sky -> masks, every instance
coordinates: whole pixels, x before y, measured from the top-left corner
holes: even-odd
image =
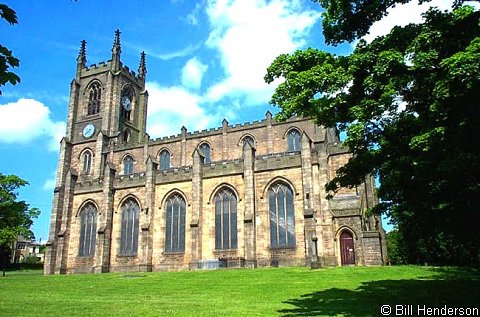
[[[142,50],[147,53],[147,89],[149,93],[147,132],[153,138],[178,134],[183,124],[190,131],[222,126],[223,117],[232,124],[262,119],[267,111],[275,113],[279,110],[268,103],[278,82],[268,85],[263,80],[267,68],[277,55],[311,47],[346,56],[353,50],[353,44],[347,43],[334,47],[325,45],[321,23],[322,7],[308,0],[208,0],[198,1],[176,0],[138,0],[134,1],[112,0],[58,0],[2,1],[16,11],[19,23],[11,26],[0,20],[0,43],[10,49],[20,61],[20,67],[13,70],[22,78],[19,84],[0,87],[3,93],[0,97],[0,173],[17,175],[28,181],[29,185],[19,190],[19,198],[42,211],[32,228],[37,241],[47,241],[60,140],[65,134],[70,81],[74,78],[77,58],[81,40],[87,40],[87,66],[110,59],[115,29],[121,30],[122,63],[137,71]],[[421,21],[420,13],[426,10],[427,5],[420,6],[414,1],[393,9],[387,17],[373,25],[365,40],[370,41],[377,36],[386,34],[393,26]],[[429,4],[447,10],[452,1],[434,0]]]

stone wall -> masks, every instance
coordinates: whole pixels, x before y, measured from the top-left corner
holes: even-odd
[[[199,268],[203,262],[216,259],[226,267],[260,266],[308,265],[318,260],[320,265],[340,265],[338,236],[345,229],[355,234],[356,265],[376,265],[382,263],[384,240],[383,230],[376,221],[365,216],[365,210],[376,203],[373,181],[368,179],[364,188],[340,189],[333,200],[326,200],[325,184],[334,177],[337,169],[345,164],[351,156],[339,141],[335,131],[318,126],[308,118],[293,118],[283,122],[276,122],[268,111],[264,119],[249,123],[230,125],[225,119],[219,127],[207,130],[190,132],[183,126],[179,134],[152,140],[146,133],[146,115],[148,94],[145,90],[145,72],[138,76],[120,63],[119,39],[114,46],[111,61],[86,68],[82,55],[78,61],[76,77],[72,80],[67,125],[67,134],[62,141],[54,195],[45,270],[45,274],[129,271],[173,270]],[[270,218],[268,189],[277,182],[285,183],[293,192],[295,245],[272,249],[270,238]],[[237,248],[232,250],[215,250],[215,195],[224,186],[234,191],[237,201]],[[165,252],[166,200],[172,194],[179,194],[186,202],[185,251],[180,253]],[[131,197],[140,205],[138,252],[133,256],[123,256],[119,254],[122,220],[122,203]],[[95,254],[89,257],[78,256],[81,221],[79,214],[86,202],[92,202],[98,210]],[[122,89],[128,84],[135,90],[132,121],[125,122],[120,119],[120,101]],[[95,80],[102,84],[102,100],[100,114],[87,115],[88,87]],[[288,152],[288,133],[295,129],[301,134],[299,151]],[[170,152],[170,167],[166,170],[159,170],[159,153],[164,150]],[[207,142],[211,150],[211,162],[204,163],[198,146]],[[129,154],[133,159],[133,175],[124,175],[124,159]],[[87,150],[92,154],[91,170],[85,173],[83,155]],[[90,123],[96,127],[94,136],[87,138],[82,135],[83,128]],[[130,129],[132,136],[127,142],[122,137],[124,129]],[[243,144],[246,137],[254,140]]]

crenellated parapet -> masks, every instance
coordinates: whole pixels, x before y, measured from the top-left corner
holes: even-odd
[[[337,130],[320,126],[308,118],[296,117],[280,122],[268,110],[262,120],[233,124],[224,119],[218,127],[189,132],[184,125],[177,134],[151,139],[146,130],[148,99],[145,83],[147,71],[145,52],[141,53],[137,73],[122,63],[120,31],[116,29],[110,60],[87,66],[86,42],[82,40],[77,59],[76,75],[71,84],[66,137],[62,140],[46,255],[45,274],[199,269],[206,263],[221,263],[222,267],[308,265],[313,268],[328,265],[377,265],[382,263],[385,238],[378,218],[369,215],[368,210],[377,203],[374,177],[368,177],[356,188],[341,188],[335,193],[327,193],[325,185],[335,177],[338,168],[347,164],[352,155],[340,141]],[[325,198],[330,194],[334,194],[331,200]]]

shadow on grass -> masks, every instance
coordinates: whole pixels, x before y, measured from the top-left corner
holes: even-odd
[[[284,302],[294,307],[283,309],[278,311],[283,317],[310,316],[336,316],[336,315],[361,317],[374,316],[381,316],[380,309],[382,305],[390,305],[393,310],[390,316],[395,316],[396,305],[413,305],[413,311],[411,316],[417,316],[417,305],[442,308],[446,305],[450,307],[480,307],[480,283],[478,273],[458,272],[454,275],[449,269],[437,276],[413,280],[384,280],[364,282],[356,290],[334,288],[303,295],[299,298],[291,299]],[[398,311],[397,315],[407,315],[408,310]]]

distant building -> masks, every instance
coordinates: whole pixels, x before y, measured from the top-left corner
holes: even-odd
[[[23,263],[29,257],[34,257],[40,262],[44,262],[44,254],[40,252],[40,247],[41,245],[33,240],[29,239],[19,236],[15,242],[12,254],[12,260],[11,258],[12,263]]]
[[[329,202],[324,186],[352,155],[341,144],[335,131],[316,125],[311,119],[293,118],[285,122],[276,122],[268,111],[264,120],[231,126],[225,119],[220,127],[192,133],[182,126],[178,135],[152,140],[146,133],[148,93],[145,89],[146,70],[145,53],[141,54],[137,75],[120,62],[120,32],[116,31],[111,60],[87,67],[85,42],[83,41],[77,61],[76,75],[71,84],[66,136],[62,139],[45,265],[45,274],[86,272],[149,271],[192,269],[215,267],[309,265],[313,263],[323,266],[346,265],[382,265],[385,257],[384,234],[379,218],[365,215],[366,210],[377,202],[372,178],[357,188],[342,189]]]

